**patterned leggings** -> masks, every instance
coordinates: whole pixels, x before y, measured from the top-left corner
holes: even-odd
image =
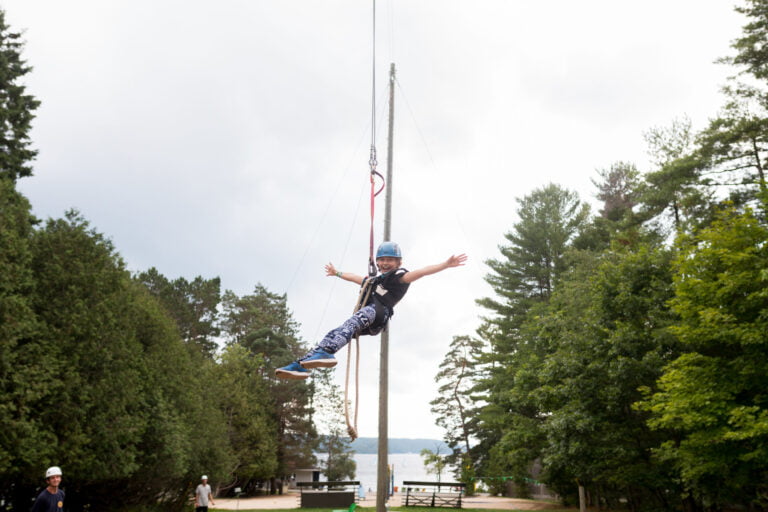
[[[329,353],[334,354],[350,342],[350,340],[359,334],[367,334],[374,335],[381,331],[389,318],[386,314],[374,325],[377,314],[376,308],[373,304],[369,304],[356,312],[340,326],[330,331],[326,335],[319,343],[316,348],[310,351],[307,355],[300,359],[300,361],[310,356],[315,350],[319,349]]]

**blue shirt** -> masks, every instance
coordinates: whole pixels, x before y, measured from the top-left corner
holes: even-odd
[[[31,512],[63,512],[64,499],[65,495],[63,491],[59,489],[56,493],[50,493],[46,487],[38,496],[32,508]]]

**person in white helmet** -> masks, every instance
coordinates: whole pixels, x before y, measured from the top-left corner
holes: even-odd
[[[40,492],[30,512],[63,512],[65,494],[63,490],[59,489],[62,478],[62,470],[57,466],[53,466],[47,469],[45,476],[47,487]]]
[[[208,483],[208,478],[206,475],[202,475],[201,479],[201,483],[197,486],[195,494],[195,507],[196,512],[207,512],[209,503],[210,501],[210,505],[215,506],[210,486]]]

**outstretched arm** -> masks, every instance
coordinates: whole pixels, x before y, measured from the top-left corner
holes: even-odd
[[[427,266],[417,270],[407,272],[401,277],[400,281],[404,283],[411,283],[425,276],[433,274],[452,267],[463,266],[467,259],[466,254],[461,254],[457,256],[453,255],[445,261],[441,263]]]
[[[359,285],[362,284],[364,277],[351,273],[337,271],[332,262],[325,265],[326,276],[335,276],[347,281],[353,282]]]

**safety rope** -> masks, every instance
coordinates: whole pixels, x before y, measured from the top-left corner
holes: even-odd
[[[375,197],[384,189],[385,185],[383,176],[377,172],[376,137],[376,1],[372,0],[372,86],[371,109],[371,144],[369,161],[370,173],[370,205],[371,216],[369,251],[368,275],[372,277],[376,275],[377,271],[374,258],[374,227]],[[375,191],[375,177],[377,176],[382,180],[382,184],[378,191]]]
[[[350,423],[349,402],[348,398],[349,380],[351,361],[351,356],[352,352],[351,343],[348,351],[347,364],[345,382],[345,392],[344,396],[345,408],[345,419],[350,440],[353,441],[358,438],[357,424],[358,416],[359,384],[359,336],[355,336],[356,367],[355,378],[355,400],[354,423]]]
[[[375,207],[375,199],[384,188],[385,186],[384,179],[382,175],[376,171],[376,150],[375,146],[371,146],[371,158],[369,162],[370,166],[370,182],[371,186],[370,191],[370,225],[369,248],[368,275],[373,278],[377,273],[377,269],[374,256],[374,229]],[[378,191],[375,190],[375,178],[377,176],[383,181]]]
[[[376,58],[376,1],[373,0],[372,33],[372,93],[371,132],[371,144],[369,161],[370,173],[370,228],[369,245],[368,278],[362,285],[353,314],[359,311],[369,300],[377,270],[374,255],[374,236],[375,198],[385,189],[385,179],[377,170],[376,137]],[[354,422],[350,423],[349,402],[348,398],[349,390],[349,378],[351,365],[352,343],[349,344],[345,382],[344,402],[345,406],[345,416],[348,432],[352,441],[358,437],[357,428],[357,423],[359,404],[359,334],[355,338],[356,361],[355,366],[355,401]],[[381,180],[381,186],[376,190],[376,176]]]
[[[349,402],[348,396],[352,351],[352,346],[350,342],[347,357],[347,362],[345,378],[345,391],[344,395],[345,415],[347,430],[352,441],[354,441],[358,436],[357,426],[358,422],[359,400],[359,358],[360,354],[359,345],[359,334],[355,336],[355,352],[356,356],[355,363],[355,405],[353,423],[350,422]],[[368,301],[375,284],[375,280],[370,278],[365,280],[360,290],[353,314],[358,312]]]
[[[384,189],[383,176],[376,171],[376,151],[375,146],[371,145],[371,158],[369,162],[371,170],[370,179],[371,186],[370,197],[370,231],[368,277],[361,287],[353,313],[357,313],[369,300],[377,270],[374,257],[374,229],[375,197]],[[358,437],[357,426],[359,403],[359,360],[360,354],[358,333],[355,337],[355,399],[354,422],[350,424],[349,402],[348,398],[349,390],[349,379],[351,364],[352,344],[348,344],[348,352],[345,383],[344,401],[345,407],[345,418],[349,435],[352,441]],[[379,176],[382,180],[382,184],[378,191],[375,190],[375,176]]]

